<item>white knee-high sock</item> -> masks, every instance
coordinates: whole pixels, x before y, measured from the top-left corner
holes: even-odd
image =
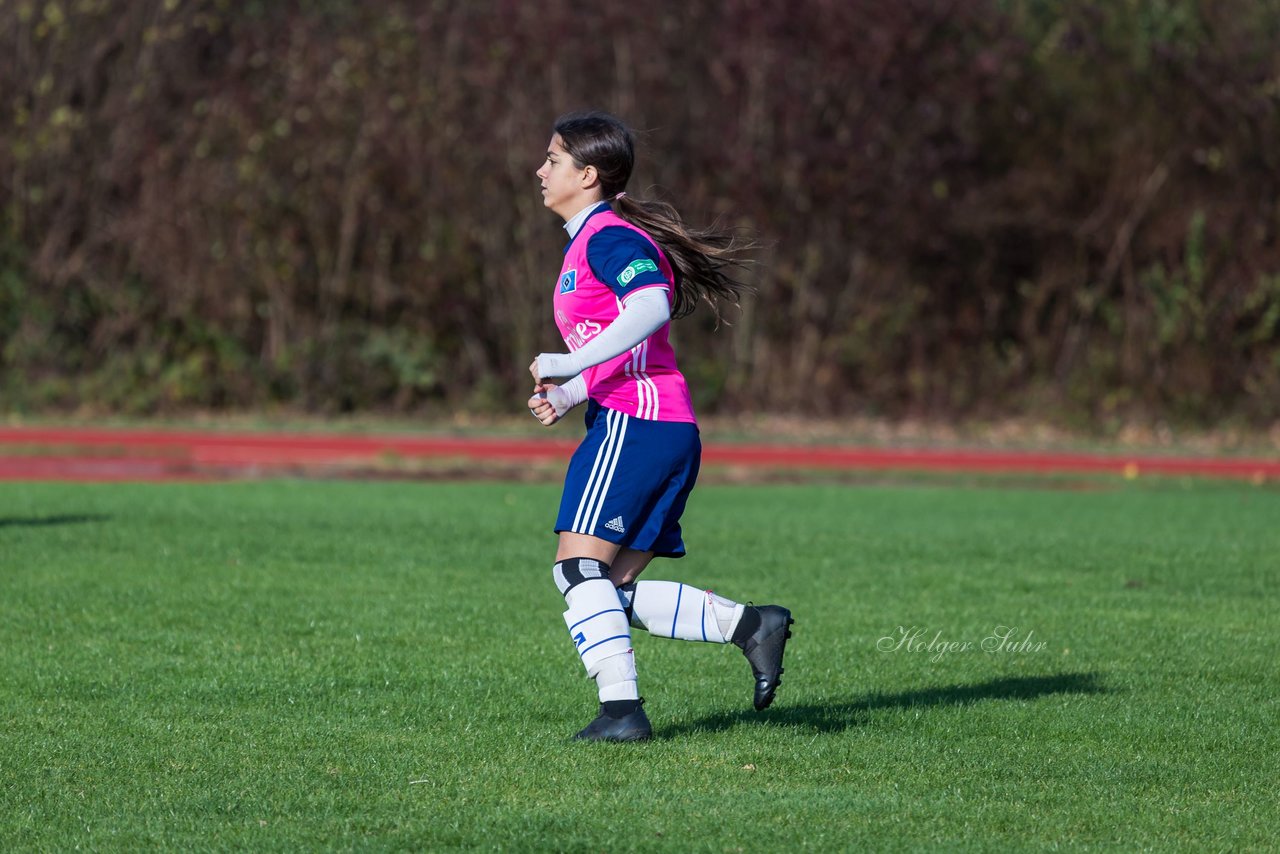
[[[632,625],[647,630],[655,636],[716,643],[728,643],[745,609],[744,605],[731,601],[710,591],[671,581],[641,580],[618,589],[618,598],[630,616]]]
[[[608,579],[608,566],[580,558],[581,563],[570,566],[568,560],[556,565],[556,579],[565,597],[567,608],[563,616],[571,637],[589,676],[596,680],[600,701],[639,699],[637,678],[628,621],[612,583]],[[563,583],[568,575],[571,583]]]

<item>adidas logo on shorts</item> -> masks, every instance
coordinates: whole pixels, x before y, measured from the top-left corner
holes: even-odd
[[[606,523],[603,527],[621,534],[626,532],[623,522],[622,517],[618,516]]]

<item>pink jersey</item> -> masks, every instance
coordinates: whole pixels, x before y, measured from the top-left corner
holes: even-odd
[[[677,368],[674,351],[668,340],[669,323],[664,325],[631,350],[583,372],[589,398],[608,408],[645,420],[697,423],[685,378]],[[588,262],[588,246],[592,237],[604,228],[622,226],[643,236],[657,251],[659,269],[666,281],[667,299],[672,302],[674,273],[666,257],[647,234],[606,209],[590,216],[569,245],[554,295],[556,323],[570,351],[576,351],[611,324],[619,315],[623,304],[612,288],[599,280]],[[628,295],[634,291],[662,285],[645,284],[628,291]],[[627,273],[624,269],[620,282],[624,285]]]

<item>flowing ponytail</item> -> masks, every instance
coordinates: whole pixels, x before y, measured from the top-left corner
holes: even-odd
[[[671,263],[675,275],[672,318],[682,317],[692,313],[700,301],[706,303],[714,313],[718,324],[722,320],[721,303],[739,307],[742,294],[753,292],[751,287],[730,272],[744,269],[753,263],[747,256],[756,247],[755,243],[740,238],[733,230],[714,227],[699,229],[689,227],[671,204],[657,200],[641,201],[624,192],[634,166],[634,142],[632,132],[617,118],[602,112],[567,114],[556,121],[554,130],[579,169],[589,165],[596,167],[605,198],[612,200],[614,210],[622,219],[646,232],[658,245]]]
[[[694,311],[699,302],[705,302],[714,313],[718,324],[722,319],[721,304],[726,302],[738,308],[742,294],[753,291],[749,285],[728,273],[735,268],[742,269],[752,262],[745,255],[756,247],[754,243],[740,239],[732,230],[714,228],[694,229],[685,224],[674,207],[666,202],[637,200],[626,194],[614,199],[614,210],[621,218],[649,234],[660,247],[672,265],[676,278],[672,317],[683,317]]]

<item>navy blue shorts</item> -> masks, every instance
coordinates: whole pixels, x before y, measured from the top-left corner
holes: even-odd
[[[587,434],[570,461],[555,530],[592,535],[634,550],[654,552],[658,556],[677,558],[685,554],[679,521],[699,470],[701,446],[698,428],[692,423],[651,421],[632,417],[589,400],[586,415]]]

